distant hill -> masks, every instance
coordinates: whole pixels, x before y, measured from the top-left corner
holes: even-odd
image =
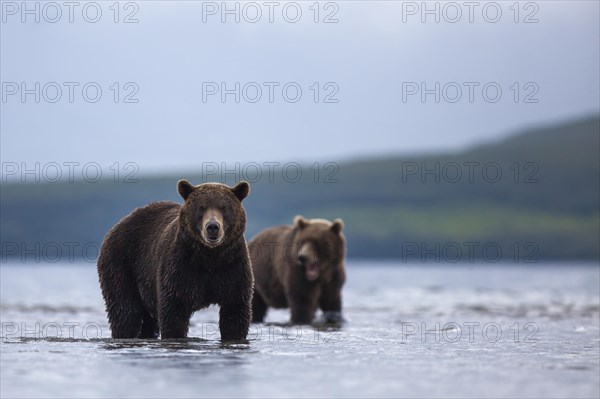
[[[262,165],[262,177],[252,184],[252,193],[245,203],[248,215],[248,238],[266,226],[291,222],[294,215],[301,214],[307,217],[342,217],[345,222],[349,257],[398,258],[404,261],[469,261],[469,257],[491,261],[522,262],[552,259],[599,259],[600,223],[600,117],[594,116],[560,125],[527,130],[501,141],[477,146],[462,152],[351,161],[335,164],[303,165],[301,178],[295,183],[296,171],[293,164],[285,170],[278,168],[272,171],[273,181],[269,181],[268,167]],[[3,183],[0,191],[2,256],[3,261],[29,250],[26,259],[33,259],[32,252],[52,251],[52,242],[64,247],[100,242],[110,227],[134,208],[156,200],[179,200],[175,187],[178,178],[187,178],[195,184],[207,181],[207,177],[196,171],[169,176],[144,177],[137,183],[115,183],[111,181],[44,184]],[[245,178],[257,177],[249,166]],[[235,178],[231,174],[225,182],[233,185]],[[499,248],[503,252],[498,259],[495,254]],[[80,250],[74,250],[74,256],[81,256]],[[221,181],[219,173],[214,180]]]

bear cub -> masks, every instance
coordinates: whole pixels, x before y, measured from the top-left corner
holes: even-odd
[[[345,281],[344,257],[346,249],[345,238],[342,233],[343,223],[340,218],[332,222],[322,219],[307,219],[297,215],[292,226],[281,226],[269,228],[261,232],[251,240],[250,251],[255,282],[253,302],[253,322],[262,322],[269,307],[291,309],[291,322],[297,324],[308,324],[313,321],[317,308],[322,309],[326,323],[338,323],[342,321],[342,302],[341,291]]]
[[[217,183],[207,183],[195,186],[181,179],[176,187],[184,201],[183,205],[171,202],[156,202],[135,210],[112,228],[104,239],[98,260],[98,273],[113,338],[156,338],[160,334],[162,339],[187,337],[190,319],[193,313],[212,304],[220,305],[219,323],[222,340],[246,339],[250,323],[253,280],[247,245],[244,238],[246,215],[241,202],[250,192],[248,183],[241,181],[233,188]]]

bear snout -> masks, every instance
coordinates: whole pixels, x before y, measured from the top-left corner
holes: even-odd
[[[312,243],[304,243],[300,249],[298,255],[297,259],[297,263],[301,266],[305,268],[305,273],[307,281],[314,281],[318,279],[319,275],[320,268],[319,263],[319,259],[315,248]]]
[[[220,229],[220,225],[216,222],[211,222],[207,224],[206,229],[209,235],[209,237],[216,238],[218,237],[218,234]]]
[[[298,258],[298,263],[300,266],[304,266],[309,260],[307,256],[303,255],[299,255]]]
[[[220,211],[215,209],[210,209],[205,212],[202,222],[202,239],[210,246],[215,246],[221,243],[224,236],[223,219],[222,215]]]
[[[206,226],[205,228],[207,233],[207,236],[208,240],[215,241],[219,239],[220,226],[219,223],[215,222],[209,222]]]

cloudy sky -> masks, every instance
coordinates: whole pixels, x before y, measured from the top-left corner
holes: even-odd
[[[121,2],[116,8],[113,1],[79,2],[71,8],[59,3],[30,2],[24,11],[21,2],[2,2],[1,47],[1,162],[97,162],[104,166],[117,162],[137,162],[142,173],[198,167],[202,162],[333,161],[360,156],[459,149],[479,142],[497,139],[522,128],[558,122],[599,111],[599,2],[589,1],[483,2],[428,2],[425,11],[422,2],[367,1],[305,2],[228,2],[226,11],[220,2],[168,1]]]

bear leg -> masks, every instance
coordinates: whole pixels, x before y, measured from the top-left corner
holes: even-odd
[[[320,307],[323,312],[336,312],[341,313],[342,309],[342,305],[341,286],[328,285],[323,287],[321,296],[319,302]]]
[[[189,322],[192,312],[188,304],[180,299],[167,296],[163,296],[160,302],[158,317],[159,327],[161,339],[172,339],[187,338],[189,327]]]
[[[220,327],[221,340],[238,340],[245,339],[248,333],[250,322],[252,317],[251,313],[252,311],[249,297],[247,302],[232,303],[222,304],[220,310],[219,329]]]
[[[137,309],[128,306],[126,307],[121,307],[120,311],[115,312],[110,310],[108,312],[108,317],[113,339],[119,339],[138,338],[139,336],[142,324],[143,316],[142,312]]]
[[[144,312],[144,307],[136,284],[127,268],[122,265],[117,265],[111,261],[111,256],[106,254],[107,250],[103,249],[98,262],[98,269],[103,296],[105,300],[107,315],[112,334],[112,338],[118,339],[129,338],[138,338],[142,324]]]
[[[252,304],[252,322],[257,323],[263,322],[263,321],[268,309],[268,306],[261,295],[255,290],[254,292]]]
[[[143,317],[142,325],[140,334],[138,338],[147,338],[154,339],[158,337],[159,329],[157,320],[153,318],[147,311]]]
[[[314,308],[305,304],[297,303],[293,303],[290,305],[291,311],[291,324],[310,324],[314,318],[315,310]]]
[[[290,288],[286,295],[291,312],[291,324],[309,324],[313,321],[316,311],[318,303],[318,298],[320,294],[320,287],[318,286],[308,289],[301,286],[295,286],[290,284]]]

